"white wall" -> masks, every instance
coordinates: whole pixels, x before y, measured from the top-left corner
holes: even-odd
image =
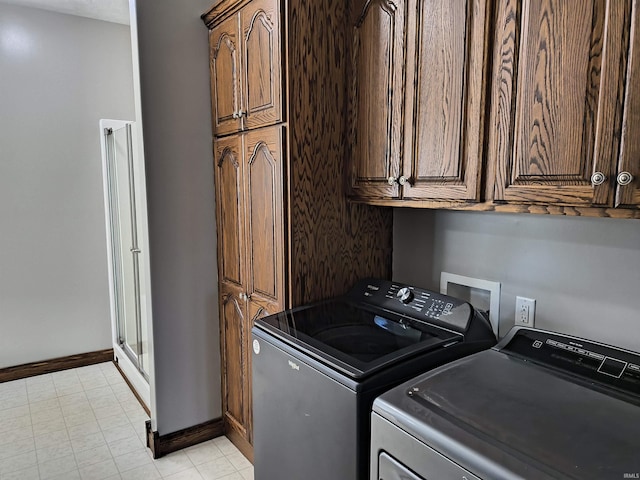
[[[514,323],[515,295],[536,298],[536,326],[592,339],[634,350],[640,352],[640,221],[539,215],[434,211],[394,209],[394,246],[393,275],[396,280],[438,290],[441,271],[502,282],[500,332],[503,336]]]
[[[0,368],[111,347],[105,232],[98,122],[100,118],[133,118],[133,88],[129,28],[123,25],[0,3]]]
[[[140,76],[141,114],[147,179],[153,322],[155,413],[153,426],[162,435],[221,417],[219,334],[214,193],[207,29],[199,17],[210,5],[212,1],[137,0],[134,5],[138,24],[131,29],[137,33]]]

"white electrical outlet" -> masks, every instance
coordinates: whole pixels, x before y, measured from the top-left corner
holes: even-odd
[[[516,296],[515,321],[515,325],[518,325],[530,327],[534,328],[535,312],[535,308],[536,300],[524,297]]]

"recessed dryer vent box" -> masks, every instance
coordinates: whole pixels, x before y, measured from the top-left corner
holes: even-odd
[[[494,334],[499,338],[499,304],[501,283],[497,282],[463,276],[446,272],[441,272],[440,287],[440,293],[448,295],[469,302],[475,308],[489,313],[489,318]]]

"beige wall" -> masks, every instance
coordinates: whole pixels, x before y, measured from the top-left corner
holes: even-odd
[[[0,368],[111,347],[111,336],[100,144],[98,122],[100,118],[132,119],[134,114],[130,38],[128,26],[0,3]]]
[[[441,271],[502,282],[499,331],[503,336],[514,323],[516,294],[536,299],[536,327],[562,332],[640,351],[640,221],[539,215],[434,211],[395,209],[394,214],[394,279],[438,290]]]

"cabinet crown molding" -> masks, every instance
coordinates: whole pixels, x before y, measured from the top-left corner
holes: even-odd
[[[231,15],[238,12],[242,7],[250,3],[250,0],[222,0],[211,7],[211,8],[201,15],[202,20],[208,28],[212,28],[228,18]]]

